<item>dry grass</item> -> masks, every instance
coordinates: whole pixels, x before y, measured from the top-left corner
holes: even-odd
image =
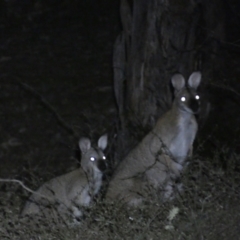
[[[166,203],[162,203],[156,200],[147,201],[143,206],[136,208],[128,208],[120,202],[112,204],[108,204],[104,200],[100,200],[91,207],[86,213],[86,217],[80,225],[66,225],[60,218],[55,222],[49,219],[19,219],[18,216],[20,208],[25,198],[23,196],[23,189],[14,184],[1,184],[0,238],[5,239],[114,239],[188,239],[239,239],[240,233],[239,225],[240,223],[240,209],[239,200],[240,196],[239,155],[234,153],[229,156],[229,151],[223,148],[215,151],[211,159],[202,159],[200,153],[192,159],[184,176],[183,181],[185,185],[185,192],[172,202]],[[223,168],[220,156],[224,161],[228,162],[228,166]]]

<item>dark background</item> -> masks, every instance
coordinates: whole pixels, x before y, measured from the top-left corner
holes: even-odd
[[[1,119],[0,152],[0,176],[5,177],[26,179],[32,184],[32,179],[27,175],[31,172],[48,180],[50,176],[44,176],[43,172],[54,176],[76,166],[77,139],[81,136],[88,136],[96,141],[101,134],[108,132],[109,136],[115,136],[118,119],[113,90],[113,78],[112,55],[113,44],[121,29],[119,14],[119,1],[63,1],[15,1],[1,1],[0,48],[0,115]],[[211,111],[198,134],[200,141],[210,135],[215,137],[205,144],[207,151],[210,146],[214,148],[224,145],[228,145],[235,151],[240,151],[239,136],[239,52],[239,2],[234,0],[224,2],[226,17],[226,41],[222,45],[217,58],[224,61],[225,66],[216,73],[208,82],[213,80],[215,85],[208,85],[205,89],[205,94],[211,104]],[[114,144],[114,138],[110,144],[109,152]]]
[[[94,143],[104,132],[109,134],[109,147],[107,153],[109,161],[112,161],[118,118],[113,89],[112,51],[114,42],[121,29],[119,14],[119,0],[87,0],[77,1],[57,0],[33,1],[27,0],[13,1],[0,1],[0,145],[0,178],[22,180],[28,187],[35,189],[47,180],[72,170],[79,166],[77,141],[82,136],[90,137]],[[186,174],[188,189],[180,206],[179,231],[172,235],[174,239],[210,239],[210,233],[214,232],[216,239],[227,239],[239,236],[239,201],[240,107],[240,56],[239,39],[240,17],[239,13],[240,5],[239,0],[224,1],[226,16],[226,41],[222,45],[217,58],[224,61],[224,66],[209,79],[202,79],[209,84],[204,88],[204,93],[211,104],[211,111],[199,130],[196,140],[193,163],[189,166],[190,177]],[[109,222],[116,218],[116,224],[110,224],[100,228],[108,233],[110,225],[114,231],[119,231],[118,239],[128,235],[130,240],[137,236],[142,236],[142,229],[149,239],[158,239],[160,226],[162,230],[166,224],[165,220],[171,206],[161,210],[152,208],[144,212],[140,209],[136,218],[139,222],[129,222],[127,214],[114,211],[109,213]],[[13,217],[18,224],[18,215],[29,194],[20,185],[1,183],[0,188],[0,225],[9,230],[6,236],[19,225],[12,227]],[[20,239],[17,234],[23,231],[20,226],[15,239]],[[149,218],[149,229],[144,230],[146,225]],[[179,237],[181,230],[186,234]],[[98,224],[95,230],[98,235]],[[108,239],[114,239],[112,234]],[[27,224],[25,231],[30,228]],[[100,226],[105,223],[100,221]],[[136,227],[131,227],[136,223]]]
[[[0,48],[0,115],[1,119],[0,152],[0,176],[13,178],[17,177],[24,178],[25,174],[29,175],[31,168],[38,175],[42,176],[41,172],[48,173],[53,176],[66,171],[66,166],[73,165],[77,162],[75,155],[77,139],[81,136],[88,136],[95,140],[103,133],[108,132],[110,136],[114,136],[116,124],[118,120],[113,90],[112,50],[114,41],[121,30],[119,14],[119,1],[53,1],[26,1],[1,1]],[[208,147],[213,146],[214,148],[225,144],[230,146],[235,151],[240,151],[239,136],[239,44],[239,1],[224,1],[226,17],[226,42],[222,45],[217,58],[224,60],[225,66],[210,79],[220,83],[218,87],[209,85],[204,89],[211,105],[211,112],[204,126],[199,133],[200,137],[214,136],[214,140],[207,143]],[[68,161],[73,156],[74,160]],[[48,179],[49,175],[43,178]]]
[[[116,120],[116,113],[115,102],[112,89],[112,47],[116,36],[120,30],[118,11],[118,1],[20,1],[1,1],[0,50],[0,98],[1,136],[0,173],[1,177],[20,178],[24,176],[23,172],[29,175],[29,168],[35,168],[40,175],[50,171],[52,176],[66,171],[65,167],[75,166],[77,159],[69,161],[71,156],[75,157],[77,148],[77,141],[80,136],[87,136],[96,141],[100,135],[109,131],[113,131]],[[75,133],[70,132],[62,125],[68,125]],[[65,124],[60,124],[56,116],[58,114]]]

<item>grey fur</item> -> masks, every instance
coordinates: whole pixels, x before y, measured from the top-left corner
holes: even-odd
[[[151,186],[155,192],[158,191],[162,194],[162,200],[168,200],[174,197],[174,190],[173,188],[175,180],[179,178],[186,160],[192,151],[192,146],[197,132],[198,126],[194,114],[199,111],[199,96],[196,91],[201,79],[201,72],[193,72],[189,78],[188,83],[188,87],[185,86],[185,79],[181,74],[177,74],[172,77],[171,81],[175,91],[175,97],[171,109],[159,118],[155,126],[131,152],[127,156],[118,166],[109,185],[106,196],[107,200],[122,200],[130,205],[138,205],[144,200],[146,193],[146,186]],[[177,187],[182,188],[179,184]]]
[[[74,218],[78,218],[82,216],[81,206],[89,206],[93,198],[99,191],[102,184],[102,171],[98,167],[99,161],[106,161],[103,152],[107,145],[107,135],[102,135],[98,141],[98,148],[94,149],[91,145],[89,138],[81,138],[79,142],[79,147],[82,153],[81,164],[81,168],[80,168],[68,173],[52,179],[41,186],[35,193],[31,195],[29,199],[26,203],[21,215],[22,216],[36,214],[47,216],[57,217],[63,213],[74,217]]]

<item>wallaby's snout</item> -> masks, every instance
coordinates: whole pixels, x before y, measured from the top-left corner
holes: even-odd
[[[200,99],[199,95],[194,95],[196,96],[189,96],[191,97],[188,104],[190,109],[192,110],[192,112],[196,114],[199,113],[200,107]]]
[[[101,172],[105,172],[107,168],[107,165],[105,160],[99,160],[97,166],[98,164],[98,168]]]

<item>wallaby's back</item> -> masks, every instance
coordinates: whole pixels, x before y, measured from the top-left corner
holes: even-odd
[[[84,191],[88,191],[87,185],[88,183],[85,174],[81,168],[80,168],[73,171],[55,178],[43,184],[40,188],[36,190],[36,193],[32,194],[28,201],[27,201],[21,215],[26,215],[35,214],[43,211],[48,208],[54,208],[58,209],[58,203],[60,208],[64,209],[71,211],[72,201],[68,201],[71,199],[74,200],[74,196],[76,196],[77,191],[83,195]],[[87,206],[90,200],[86,196],[82,202],[82,206],[85,201]]]
[[[170,198],[172,194],[172,181],[179,177],[183,167],[184,161],[191,152],[193,143],[197,130],[197,123],[194,114],[199,111],[199,96],[196,91],[201,79],[201,74],[195,71],[189,78],[187,88],[185,85],[185,81],[182,75],[177,74],[172,77],[172,82],[175,92],[175,98],[170,110],[160,117],[152,131],[146,135],[142,141],[135,147],[119,165],[116,170],[110,183],[106,196],[107,199],[122,199],[131,205],[135,205],[141,202],[145,193],[145,185],[150,183],[155,189],[165,191],[163,194],[166,199]]]

